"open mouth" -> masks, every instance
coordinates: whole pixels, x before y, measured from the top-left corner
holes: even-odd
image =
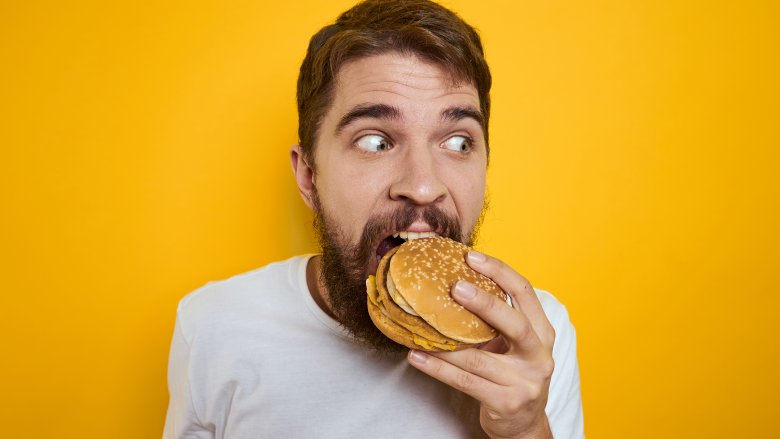
[[[440,236],[435,232],[411,232],[401,231],[387,237],[382,240],[377,247],[376,251],[377,261],[378,261],[388,252],[392,249],[402,244],[407,241],[416,239],[434,237]]]

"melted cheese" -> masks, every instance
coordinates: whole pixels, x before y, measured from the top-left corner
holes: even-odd
[[[379,306],[377,299],[377,294],[375,276],[370,275],[366,281],[366,285],[367,293],[369,299],[374,306]]]
[[[414,337],[413,339],[414,343],[426,350],[431,350],[435,347],[444,350],[451,351],[455,351],[455,346],[450,344],[444,344],[432,341],[424,338],[414,333]]]

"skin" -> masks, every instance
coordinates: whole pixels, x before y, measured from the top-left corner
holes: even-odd
[[[441,68],[410,55],[390,53],[359,59],[345,64],[338,73],[331,105],[322,121],[314,154],[316,170],[306,161],[299,146],[292,147],[290,158],[301,196],[310,208],[314,208],[313,192],[316,188],[322,207],[352,245],[359,241],[363,228],[372,212],[390,212],[406,204],[423,207],[433,205],[460,220],[463,236],[467,237],[477,222],[483,205],[486,181],[487,156],[481,124],[470,116],[451,118],[441,116],[451,109],[467,109],[479,112],[479,96],[471,84],[454,84]],[[453,286],[452,296],[460,303],[496,328],[502,336],[480,349],[431,354],[411,350],[408,357],[411,366],[479,400],[481,427],[493,438],[552,438],[544,410],[553,368],[552,351],[554,332],[529,282],[502,261],[471,251],[468,261],[473,268],[491,278],[512,297],[513,307],[465,282]],[[327,290],[317,282],[319,263],[315,256],[307,268],[309,287],[315,301],[330,314]],[[341,129],[337,129],[344,116],[359,107],[380,104],[396,109],[394,116],[377,114],[356,118]],[[418,220],[407,230],[428,231],[432,227]],[[375,271],[377,262],[373,256],[366,264],[368,273]]]

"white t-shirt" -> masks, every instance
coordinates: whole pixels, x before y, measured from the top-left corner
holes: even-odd
[[[299,256],[218,282],[210,283],[184,297],[179,303],[169,359],[168,384],[170,397],[163,439],[349,438],[470,438],[482,436],[478,420],[478,407],[473,400],[409,366],[405,357],[390,359],[377,357],[355,344],[341,327],[318,307],[311,296],[306,283],[306,268],[309,256]],[[553,354],[555,363],[546,410],[555,438],[583,438],[583,422],[574,329],[563,306],[550,293],[536,290],[548,318],[557,332]]]

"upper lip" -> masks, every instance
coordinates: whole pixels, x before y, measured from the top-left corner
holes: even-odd
[[[395,231],[392,233],[396,233],[401,231],[416,232],[434,232],[438,233],[441,231],[436,230],[431,226],[424,222],[417,221],[410,225],[407,229]]]
[[[416,222],[406,228],[402,229],[388,229],[379,234],[375,243],[375,247],[378,246],[381,241],[400,232],[415,232],[419,233],[426,232],[434,232],[441,235],[443,231],[435,229],[431,226],[426,223],[422,222]]]

